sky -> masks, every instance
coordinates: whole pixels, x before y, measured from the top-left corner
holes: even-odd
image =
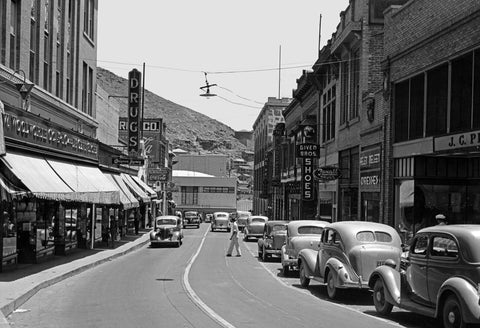
[[[97,65],[125,78],[134,67],[140,70],[145,62],[145,88],[164,98],[208,116],[228,125],[235,130],[253,130],[253,125],[268,97],[290,97],[303,70],[310,70],[317,58],[319,46],[323,47],[335,31],[340,20],[339,13],[347,8],[348,0],[197,0],[99,0],[98,19]],[[217,84],[209,90],[218,96],[208,98],[199,96],[205,92],[199,88],[205,85],[205,71],[209,84]]]

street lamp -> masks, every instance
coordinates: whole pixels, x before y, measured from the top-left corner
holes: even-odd
[[[27,82],[25,72],[20,69],[10,73],[10,79],[13,80],[12,78],[13,78],[15,73],[20,73],[23,77],[23,81],[17,82],[14,83],[15,86],[17,90],[20,94],[22,101],[22,109],[29,111],[28,110],[28,105],[27,107],[28,100],[30,93],[34,86],[34,84],[30,83]]]
[[[208,80],[207,79],[207,74],[208,73],[204,72],[205,76],[205,81],[206,85],[202,87],[199,88],[204,91],[206,92],[204,94],[200,94],[200,96],[204,97],[208,98],[212,97],[217,95],[215,94],[210,93],[210,87],[213,86],[218,86],[215,84],[209,84]]]

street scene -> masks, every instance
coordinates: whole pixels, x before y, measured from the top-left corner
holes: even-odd
[[[0,0],[0,328],[21,327],[354,327],[427,327],[462,328],[480,325],[480,61],[480,2],[476,0],[302,0],[301,4],[285,0],[202,1],[94,0]]]

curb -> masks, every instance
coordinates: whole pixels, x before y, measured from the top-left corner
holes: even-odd
[[[113,254],[102,259],[96,261],[71,270],[65,273],[60,275],[44,281],[33,287],[28,291],[26,293],[11,301],[7,304],[0,308],[0,328],[11,328],[6,318],[8,316],[16,309],[26,302],[30,298],[35,295],[38,291],[44,288],[48,287],[68,278],[95,267],[101,264],[112,260],[127,254],[136,250],[142,247],[149,242],[149,238],[144,241],[140,242],[129,248],[123,251]]]

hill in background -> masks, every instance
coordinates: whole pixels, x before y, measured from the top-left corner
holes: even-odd
[[[235,131],[227,125],[189,108],[179,105],[145,89],[144,118],[162,118],[166,125],[166,137],[173,146],[173,149],[180,148],[190,152],[226,154],[232,156],[240,156],[241,152],[248,149],[234,136]],[[100,67],[97,67],[97,83],[108,93],[112,95],[126,94],[128,90],[128,80]],[[117,98],[119,102],[125,104],[121,109],[120,116],[127,117],[127,99]]]

